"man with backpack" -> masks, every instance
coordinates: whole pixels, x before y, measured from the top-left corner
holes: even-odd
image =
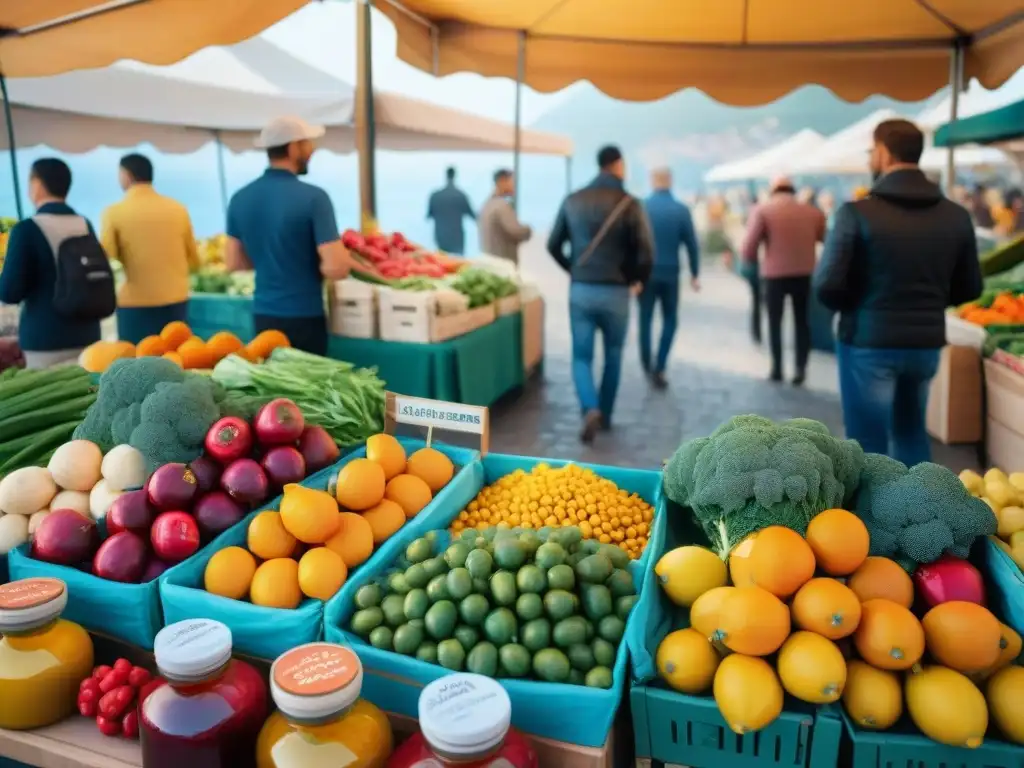
[[[114,312],[116,305],[113,274],[107,258],[89,222],[65,203],[72,179],[70,168],[57,158],[43,158],[33,162],[29,178],[28,195],[36,209],[36,215],[15,225],[10,232],[4,265],[0,275],[0,303],[20,304],[19,343],[24,353],[27,367],[37,369],[74,361],[85,347],[100,339],[100,321]]]

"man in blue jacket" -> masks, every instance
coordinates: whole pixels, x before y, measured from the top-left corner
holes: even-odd
[[[645,202],[645,209],[652,229],[655,249],[654,264],[650,280],[639,297],[639,337],[641,361],[654,386],[660,389],[667,387],[665,371],[677,325],[680,267],[679,251],[682,246],[686,248],[689,264],[691,288],[699,292],[699,251],[692,217],[687,206],[675,198],[671,192],[672,178],[669,169],[658,169],[652,175],[653,192]],[[652,367],[651,342],[653,317],[656,304],[660,304],[662,319],[662,332],[656,360]]]

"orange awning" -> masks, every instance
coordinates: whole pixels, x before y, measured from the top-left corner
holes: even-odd
[[[305,5],[309,0],[106,0],[0,0],[0,72],[8,77],[32,77],[53,75],[84,68],[104,67],[120,59],[132,59],[156,65],[171,64],[206,46],[234,44],[253,36]]]
[[[585,79],[614,98],[651,101],[687,87],[697,87],[723,103],[747,106],[769,102],[804,84],[822,84],[846,100],[857,101],[877,92],[906,101],[921,100],[950,82],[951,52],[956,41],[965,47],[964,78],[976,78],[987,88],[997,88],[1024,63],[1024,0],[593,0],[378,0],[376,6],[397,26],[399,58],[437,76],[466,71],[516,79],[520,38],[525,39],[525,83],[538,91],[551,92]]]

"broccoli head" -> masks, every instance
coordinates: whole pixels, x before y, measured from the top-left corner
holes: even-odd
[[[132,431],[128,442],[145,456],[149,473],[165,463],[191,461],[201,454],[206,433],[220,415],[214,396],[214,383],[207,378],[193,374],[179,382],[163,382],[157,384],[154,392],[144,399],[139,412],[139,422]]]
[[[986,503],[971,496],[955,474],[943,466],[928,462],[921,463],[909,469],[900,462],[877,454],[867,454],[861,487],[856,500],[855,510],[868,527],[871,543],[870,554],[893,558],[910,572],[919,564],[933,562],[947,553],[957,557],[967,557],[975,538],[996,533],[997,519]]]

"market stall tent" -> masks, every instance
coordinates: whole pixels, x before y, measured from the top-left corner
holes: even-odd
[[[789,173],[797,160],[816,148],[826,141],[825,137],[811,129],[804,129],[780,142],[752,156],[715,166],[705,174],[704,181],[710,183],[766,179],[781,173]]]
[[[984,112],[988,112],[1013,103],[1018,100],[1024,98],[1024,68],[1022,68],[995,91],[985,89],[977,82],[971,83],[967,90],[959,95],[958,104],[958,119],[970,117]],[[914,120],[924,131],[933,132],[950,120],[952,97],[949,95],[922,111]]]
[[[965,144],[982,144],[994,146],[1013,156],[1019,165],[1024,169],[1024,99],[995,110],[976,115],[941,126],[935,133],[935,145],[946,147],[958,147]]]

